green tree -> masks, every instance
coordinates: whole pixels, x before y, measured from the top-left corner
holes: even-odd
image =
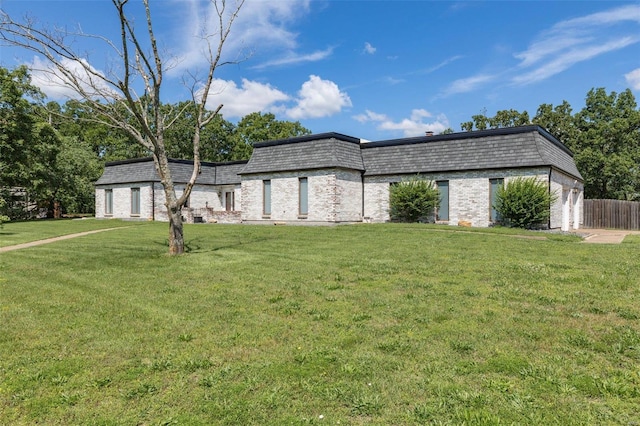
[[[497,111],[496,115],[492,117],[488,117],[486,114],[486,109],[482,114],[473,115],[471,121],[461,123],[461,130],[466,131],[481,130],[521,126],[530,124],[531,122],[527,111],[520,112],[513,109]]]
[[[439,205],[439,193],[434,182],[416,177],[410,180],[397,183],[391,186],[390,193],[390,213],[391,219],[406,222],[416,222],[422,220],[432,220],[435,214],[435,210]]]
[[[533,177],[529,178],[518,177],[510,180],[503,186],[498,189],[496,196],[496,203],[494,207],[499,214],[503,223],[508,226],[529,229],[543,225],[548,222],[550,215],[550,205],[557,200],[556,194],[551,194],[546,183]]]
[[[12,70],[0,67],[0,188],[23,186],[28,182],[29,158],[28,154],[33,146],[33,138],[32,127],[34,123],[33,111],[35,105],[27,99],[40,100],[42,96],[38,89],[31,85],[28,71],[26,67],[22,66]]]
[[[38,122],[33,125],[32,132],[33,136],[32,138],[33,144],[28,152],[28,183],[24,185],[29,194],[29,199],[37,204],[39,208],[46,208],[49,213],[48,216],[52,217],[57,194],[56,190],[60,185],[61,176],[57,172],[58,165],[57,160],[61,147],[61,141],[56,131],[47,123]]]
[[[571,145],[575,152],[575,161],[585,180],[585,198],[609,198],[631,200],[640,200],[640,128],[640,114],[633,93],[628,89],[618,95],[615,91],[608,94],[603,87],[590,90],[586,98],[585,106],[575,117],[578,131],[575,139]]]
[[[540,126],[548,131],[562,142],[569,148],[573,150],[577,137],[578,129],[576,125],[576,121],[572,113],[572,107],[565,99],[561,104],[554,107],[552,104],[541,104],[538,108],[536,114],[532,120],[532,123]]]
[[[171,105],[164,105],[163,110],[167,113],[172,110],[181,110],[182,114],[176,117],[171,126],[166,130],[165,139],[167,153],[171,158],[193,159],[193,147],[192,142],[195,132],[195,125],[197,117],[197,106],[194,102],[190,101]],[[232,148],[231,136],[234,128],[233,124],[225,120],[221,115],[217,115],[213,120],[200,129],[200,156],[203,161],[217,162],[230,160]]]
[[[294,122],[276,120],[275,114],[267,113],[254,112],[242,118],[238,123],[234,131],[234,144],[233,159],[248,159],[251,155],[254,143],[306,135],[311,134],[311,131],[302,126],[298,121]]]
[[[82,135],[86,126],[72,120],[61,120],[66,112],[55,102],[47,104],[50,113],[39,103],[43,97],[31,83],[27,68],[19,67],[12,71],[0,67],[1,88],[0,123],[0,144],[0,185],[2,196],[0,211],[12,218],[30,218],[34,204],[37,208],[33,213],[45,208],[52,216],[55,204],[61,203],[63,210],[77,212],[94,212],[94,192],[93,183],[100,175],[102,164],[90,145],[76,138],[65,137],[53,126],[58,126],[68,133]]]
[[[56,200],[60,202],[63,213],[95,213],[95,191],[94,184],[103,172],[103,163],[94,153],[90,144],[71,137],[62,137],[60,148],[56,160],[57,187],[52,188]]]
[[[61,137],[70,137],[85,145],[91,147],[97,157],[105,161],[110,161],[151,156],[151,152],[136,142],[131,136],[121,129],[108,124],[108,119],[104,116],[89,103],[75,100],[69,100],[63,105],[53,102],[47,103],[46,108],[39,109],[39,114],[42,120],[51,124],[59,133]],[[135,126],[135,122],[129,118],[130,125]]]

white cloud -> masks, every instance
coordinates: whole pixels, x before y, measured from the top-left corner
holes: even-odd
[[[431,113],[423,109],[414,109],[411,113],[410,117],[398,121],[394,121],[386,115],[377,113],[366,109],[365,114],[360,114],[353,117],[356,120],[362,123],[371,122],[378,123],[376,129],[396,132],[401,131],[404,137],[422,136],[427,132],[434,132],[436,135],[449,128],[449,122],[446,116],[443,114],[438,115],[433,122],[424,122],[423,119],[434,117]]]
[[[449,85],[441,94],[443,96],[448,96],[453,94],[466,93],[472,91],[489,82],[495,80],[496,76],[491,75],[487,74],[481,74],[470,77],[456,80]]]
[[[561,72],[571,67],[575,64],[612,51],[618,50],[639,42],[638,28],[619,28],[616,34],[608,28],[615,25],[619,26],[625,23],[640,23],[640,5],[627,5],[621,7],[559,22],[547,30],[542,32],[530,45],[528,49],[515,55],[520,61],[518,67],[524,71],[512,78],[513,84],[521,85],[543,80]]]
[[[243,79],[240,87],[233,81],[228,81],[219,79],[214,81],[208,100],[208,108],[215,109],[220,103],[224,105],[221,112],[225,119],[242,117],[253,112],[267,112],[281,113],[294,120],[324,117],[339,113],[343,108],[351,106],[351,101],[348,95],[344,92],[332,81],[324,80],[312,74],[307,81],[303,83],[296,96],[291,96],[268,84]]]
[[[446,59],[437,65],[426,70],[426,73],[430,73],[434,72],[439,69],[444,67],[449,64],[462,58],[464,57],[460,55],[456,55]]]
[[[514,67],[499,71],[492,75],[481,73],[457,80],[441,91],[438,97],[445,97],[450,95],[470,92],[478,89],[490,82],[498,80],[508,82],[512,85],[520,86],[540,82],[569,69],[580,62],[588,61],[610,52],[623,49],[640,42],[640,32],[636,24],[640,24],[640,4],[630,4],[600,12],[562,21],[541,32],[532,40],[527,49],[513,55],[518,61]],[[455,56],[428,71],[434,71],[459,57]]]
[[[297,105],[291,108],[286,111],[287,116],[296,120],[310,118],[316,118],[330,116],[340,112],[343,108],[352,106],[351,100],[347,94],[339,89],[338,85],[333,82],[328,80],[324,80],[317,76],[311,75],[308,81],[305,82],[298,93]]]
[[[360,114],[352,117],[354,118],[354,119],[362,123],[368,122],[371,121],[384,121],[388,120],[387,116],[383,114],[379,114],[369,110],[366,110],[364,114]]]
[[[225,119],[243,117],[253,112],[258,112],[267,111],[274,107],[279,102],[287,101],[291,98],[288,95],[269,85],[243,79],[241,87],[238,87],[235,82],[218,79],[214,81],[207,103],[210,109],[215,109],[218,105],[223,104],[223,108],[221,112]]]
[[[632,21],[640,24],[640,5],[625,5],[611,10],[600,12],[585,16],[564,21],[554,25],[553,29],[557,30],[574,29],[578,29],[585,26],[606,25],[614,24],[623,21]]]
[[[626,82],[631,86],[631,89],[640,91],[640,68],[638,68],[626,74],[625,75]]]
[[[60,59],[60,65],[70,72],[71,76],[66,76],[50,62],[35,56],[31,63],[26,64],[31,73],[31,80],[33,85],[41,89],[51,100],[62,101],[69,99],[81,99],[82,97],[74,87],[77,86],[90,97],[95,98],[105,98],[112,99],[117,96],[113,90],[103,80],[104,74],[94,68],[85,59],[81,62],[64,59]]]
[[[252,51],[278,51],[293,52],[297,47],[297,34],[288,28],[301,17],[309,13],[310,0],[280,1],[247,0],[242,7],[224,47],[224,56],[233,60],[242,60],[247,58]],[[205,34],[219,27],[217,13],[212,2],[206,2],[174,0],[177,12],[176,19],[177,34],[173,37],[180,41],[180,45],[171,47],[176,53],[176,64],[170,71],[170,75],[180,75],[187,70],[192,70],[207,64]],[[210,41],[217,47],[217,34],[208,34],[213,36]],[[229,12],[236,2],[228,2],[227,7]],[[185,11],[181,16],[179,11]]]
[[[363,50],[363,53],[374,55],[377,49],[370,44],[369,42],[365,42],[365,46]]]
[[[546,79],[567,69],[577,63],[591,59],[601,54],[621,49],[637,42],[640,39],[635,39],[628,37],[599,45],[595,45],[583,48],[572,49],[568,51],[539,67],[533,70],[517,76],[512,79],[513,83],[518,84],[528,84]]]
[[[294,52],[290,52],[286,55],[280,58],[265,62],[251,68],[255,69],[261,69],[276,66],[288,65],[307,62],[314,62],[322,60],[330,56],[333,52],[333,47],[330,47],[324,50],[315,52],[308,54],[298,54]]]

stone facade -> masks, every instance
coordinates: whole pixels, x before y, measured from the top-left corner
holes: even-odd
[[[448,209],[440,209],[438,222],[456,225],[462,223],[477,227],[493,226],[492,194],[500,184],[516,177],[535,177],[548,185],[551,192],[557,194],[558,200],[551,206],[549,227],[566,230],[578,228],[582,220],[583,183],[570,151],[554,137],[538,126],[525,126],[519,128],[501,129],[363,143],[359,139],[336,133],[313,135],[255,144],[251,160],[223,163],[204,163],[188,204],[181,213],[187,222],[324,224],[389,221],[389,195],[390,185],[416,176],[439,183],[441,188],[447,188]],[[96,184],[96,217],[168,221],[164,192],[150,158],[108,163],[104,174]],[[183,160],[170,160],[178,197],[191,175],[193,163]],[[140,193],[140,214],[132,213],[132,193]],[[111,194],[113,210],[107,215],[105,206],[107,190]],[[265,182],[269,183],[269,203],[265,202]]]
[[[504,179],[505,184],[512,177],[536,177],[544,181],[548,181],[549,169],[541,168],[532,169],[490,170],[428,174],[419,175],[422,179],[434,181],[448,181],[449,187],[449,220],[438,222],[456,225],[461,221],[468,222],[475,227],[487,227],[492,225],[490,218],[491,211],[490,194],[490,179]],[[416,177],[416,175],[404,175],[397,175],[365,177],[364,186],[364,217],[366,222],[385,222],[390,220],[389,211],[389,193],[391,184]]]
[[[137,220],[151,220],[154,218],[153,189],[153,185],[148,182],[143,184],[117,184],[96,188],[96,218],[113,218]],[[132,214],[132,189],[138,188],[140,192],[140,210],[139,214]],[[107,212],[106,205],[107,193],[111,192],[112,206],[111,213]]]
[[[556,170],[552,170],[550,178],[550,184],[551,192],[556,195],[557,199],[551,208],[551,215],[550,228],[559,228],[564,231],[568,231],[572,229],[578,229],[583,222],[583,207],[584,187],[583,182]]]
[[[163,187],[159,182],[140,184],[117,184],[101,186],[96,188],[96,218],[115,218],[131,220],[146,220],[169,221],[165,204],[166,199]],[[196,184],[193,188],[188,204],[183,210],[183,216],[187,222],[193,223],[199,216],[205,222],[212,219],[227,223],[240,223],[239,207],[236,203],[241,197],[241,190],[240,185],[200,185]],[[132,193],[135,188],[140,190],[140,214],[132,214]],[[112,211],[109,215],[106,210],[107,191],[112,193]],[[180,197],[184,189],[184,185],[176,185],[176,195]],[[230,211],[226,210],[226,199],[232,200],[233,204],[229,206]],[[227,197],[227,193],[233,194]]]
[[[329,169],[316,170],[247,175],[242,178],[242,220],[248,222],[262,221],[315,223],[360,222],[362,218],[362,186],[361,173],[350,170]],[[306,214],[300,211],[300,178],[306,178],[308,183],[308,201]],[[270,181],[271,189],[271,214],[265,214],[264,185],[265,180]]]

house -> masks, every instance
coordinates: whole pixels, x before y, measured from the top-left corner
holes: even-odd
[[[548,228],[577,229],[582,219],[583,179],[575,165],[571,151],[539,125],[518,127],[370,142],[338,133],[326,133],[265,142],[256,144],[250,160],[244,162],[203,164],[201,175],[192,193],[189,205],[183,212],[187,221],[212,220],[248,223],[266,223],[281,222],[298,224],[380,222],[389,221],[389,191],[392,184],[417,176],[434,181],[440,191],[441,203],[435,218],[438,222],[456,225],[463,222],[479,227],[486,227],[496,223],[497,216],[492,206],[497,189],[510,179],[518,177],[534,177],[548,184],[549,190],[558,196],[552,207]],[[104,174],[96,184],[96,216],[167,220],[162,189],[151,159],[107,163]],[[172,172],[178,188],[185,182],[190,174],[191,162],[171,160]]]
[[[168,221],[168,217],[163,188],[152,158],[135,159],[110,162],[106,164],[104,173],[96,183],[96,218],[118,218],[123,219]],[[200,174],[187,203],[183,210],[183,217],[188,222],[201,222],[214,221],[224,223],[236,223],[241,221],[239,204],[240,196],[240,179],[238,172],[247,165],[247,160],[223,163],[214,163],[202,162]],[[177,194],[181,195],[192,174],[193,161],[170,159],[169,166]]]

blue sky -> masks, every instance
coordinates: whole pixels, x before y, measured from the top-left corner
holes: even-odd
[[[442,1],[246,0],[226,48],[225,59],[242,61],[218,69],[215,90],[208,103],[213,108],[223,102],[222,116],[233,122],[252,111],[273,112],[281,120],[297,120],[315,133],[334,131],[370,140],[382,140],[423,134],[427,131],[460,130],[460,123],[481,112],[491,116],[501,109],[527,110],[532,116],[541,103],[558,104],[567,99],[576,111],[583,107],[586,93],[595,86],[618,92],[630,88],[640,100],[640,2],[592,1],[520,1],[454,2]],[[195,36],[209,17],[208,2],[183,0],[151,0],[158,42],[175,65],[168,71],[163,94],[165,103],[189,99],[189,94],[182,83],[185,72],[202,68],[201,44]],[[2,10],[15,18],[28,13],[44,23],[71,28],[79,24],[84,32],[117,38],[117,18],[109,0],[0,0]],[[34,80],[53,99],[63,101],[68,93],[36,76],[45,63],[30,52],[1,47],[0,65],[11,68],[21,63],[33,66]],[[106,74],[114,69],[114,53],[95,41],[89,44],[79,40],[76,45],[95,69]],[[132,11],[139,8],[139,0],[131,0]],[[136,18],[142,26],[143,15]]]

